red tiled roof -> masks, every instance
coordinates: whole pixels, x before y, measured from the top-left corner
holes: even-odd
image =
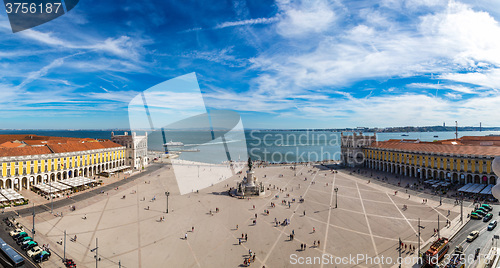
[[[45,146],[37,147],[25,146],[27,147],[9,148],[1,148],[0,151],[0,157],[15,156],[35,155],[50,154],[52,153],[49,148]]]
[[[0,143],[0,148],[13,148],[22,147],[26,146],[26,144],[19,142],[17,142],[9,141],[5,142],[1,144]]]
[[[372,143],[369,147],[371,148],[384,149],[390,149],[414,152],[420,152],[442,154],[476,155],[493,156],[500,156],[500,146],[491,146],[469,145],[461,145],[459,144],[455,145],[438,142],[424,142],[404,140],[390,140],[386,141],[380,141]]]
[[[122,145],[117,144],[108,140],[101,142],[95,142],[75,143],[55,144],[51,144],[47,146],[55,153],[74,152],[79,151],[83,151],[99,149],[111,148],[118,147],[122,147]]]
[[[71,152],[84,151],[99,149],[123,147],[123,146],[108,140],[97,140],[89,138],[77,138],[57,137],[30,135],[0,135],[0,157],[11,156],[36,155],[45,154]],[[16,147],[12,144],[19,144],[25,147]],[[12,141],[18,141],[15,143]]]

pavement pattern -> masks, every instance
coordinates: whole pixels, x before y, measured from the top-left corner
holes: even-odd
[[[98,238],[99,267],[142,267],[241,267],[244,259],[249,256],[249,249],[256,257],[252,267],[393,267],[395,263],[381,263],[374,257],[390,258],[394,262],[399,254],[397,249],[399,238],[406,244],[417,246],[417,221],[426,228],[421,230],[421,243],[435,239],[434,233],[439,215],[440,226],[445,232],[447,219],[456,221],[460,207],[431,200],[424,204],[421,196],[413,196],[401,191],[397,193],[392,189],[342,171],[335,173],[321,166],[299,165],[295,171],[289,166],[256,167],[255,173],[268,189],[264,197],[238,199],[227,194],[227,190],[241,180],[243,175],[235,175],[212,186],[196,192],[180,195],[172,168],[167,164],[154,164],[149,171],[121,183],[118,188],[109,186],[87,194],[94,196],[55,204],[55,213],[63,212],[65,217],[56,217],[48,212],[42,212],[36,216],[37,237],[49,243],[54,255],[43,267],[62,267],[60,259],[63,255],[63,246],[57,244],[66,229],[66,257],[75,259],[79,267],[95,267],[94,252],[90,252]],[[186,165],[185,169],[200,173],[201,178],[211,172],[210,168]],[[28,210],[22,212],[19,221],[31,230],[31,219]],[[404,250],[401,256],[411,258],[417,254],[413,251]],[[275,225],[275,218],[279,221],[290,220],[289,226]],[[341,263],[318,262],[324,256]],[[238,238],[248,233],[248,240],[239,245]],[[167,199],[165,191],[169,191],[169,214],[165,213]],[[70,211],[68,205],[76,205],[76,211]],[[292,232],[296,233],[292,242],[288,237]],[[320,246],[314,246],[314,241],[320,240]],[[308,247],[301,251],[304,242]],[[69,241],[77,235],[77,241]],[[317,263],[306,264],[307,260]],[[270,207],[272,201],[276,207]],[[288,204],[295,197],[295,202]]]

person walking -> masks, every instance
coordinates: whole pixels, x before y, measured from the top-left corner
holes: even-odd
[[[185,234],[185,238],[184,236],[185,240],[187,240],[188,236],[186,232]]]
[[[248,237],[247,233],[246,235],[245,233],[245,243],[247,241]]]

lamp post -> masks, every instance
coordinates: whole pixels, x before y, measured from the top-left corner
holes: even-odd
[[[166,198],[167,196],[166,202],[166,206],[167,204],[166,209],[166,213],[168,213],[168,198],[170,194],[170,192],[166,191],[168,192],[165,192]]]
[[[425,229],[425,227],[420,225],[420,218],[418,218],[418,255],[419,265],[420,263],[420,237],[421,233],[420,232],[421,229]]]
[[[50,195],[51,205],[51,214],[53,214],[53,189],[51,185],[51,178],[49,178],[49,186],[50,192],[49,190]]]
[[[336,187],[335,186],[334,190],[336,198],[334,199],[336,199],[335,208],[337,208],[337,204],[338,206],[337,202],[338,204],[337,199],[338,188]]]
[[[463,222],[463,195],[462,193],[460,202],[461,206],[461,216],[460,220],[462,224]]]
[[[398,247],[399,255],[399,260],[401,260],[401,254],[402,246],[402,242],[400,238],[399,239],[399,243]],[[399,268],[401,268],[401,262],[399,262]]]
[[[33,239],[35,239],[35,207],[33,202],[33,208],[32,217],[33,215],[32,222],[33,222],[32,233]]]
[[[98,261],[100,261],[99,257],[98,256],[98,238],[96,238],[96,247],[90,250],[90,252],[94,252],[95,250],[96,268],[98,268]]]

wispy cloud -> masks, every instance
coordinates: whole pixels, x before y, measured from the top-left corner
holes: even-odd
[[[239,21],[224,22],[217,25],[212,29],[220,29],[230,27],[249,25],[268,24],[278,21],[278,17],[272,17],[270,18],[263,18],[251,19]]]
[[[226,28],[231,27],[243,26],[250,25],[269,24],[277,22],[280,19],[276,17],[272,17],[268,18],[259,18],[251,19],[236,21],[228,21],[220,23],[213,27],[205,29],[200,27],[197,27],[181,31],[181,33],[186,33],[196,31],[207,30],[213,30]]]

